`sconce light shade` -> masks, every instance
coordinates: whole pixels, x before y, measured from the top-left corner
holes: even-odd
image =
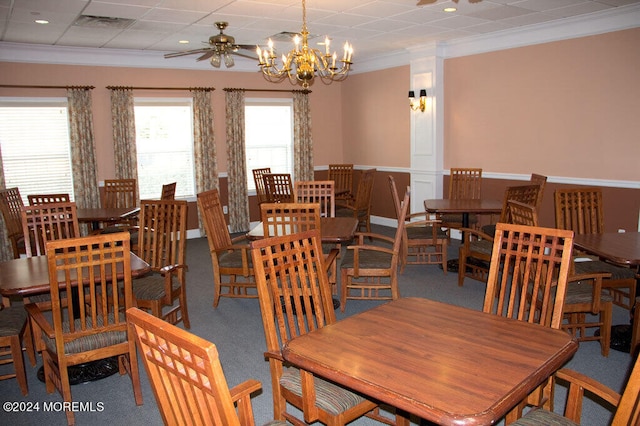
[[[426,89],[421,89],[419,93],[420,93],[420,97],[418,102],[415,101],[415,93],[413,90],[409,91],[410,107],[413,111],[419,111],[424,112],[426,108]]]

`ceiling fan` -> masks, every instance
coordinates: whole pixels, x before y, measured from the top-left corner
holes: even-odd
[[[235,44],[235,38],[223,33],[224,29],[228,26],[228,22],[215,22],[216,27],[220,30],[219,34],[210,37],[208,43],[208,47],[180,52],[170,53],[164,55],[165,58],[171,58],[193,54],[203,54],[195,60],[200,61],[209,59],[212,66],[216,68],[220,67],[222,58],[227,68],[233,67],[235,63],[232,55],[236,55],[252,59],[257,59],[257,57],[238,52],[241,49],[255,51],[256,45]]]

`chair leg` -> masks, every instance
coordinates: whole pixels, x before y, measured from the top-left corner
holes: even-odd
[[[28,387],[24,362],[23,358],[22,347],[20,339],[18,335],[15,335],[10,338],[11,342],[10,343],[12,357],[17,381],[20,388],[22,392],[25,397],[28,393]]]
[[[604,357],[608,357],[610,348],[610,338],[612,319],[612,302],[601,303],[600,321],[604,325],[600,328],[601,348],[601,352]]]
[[[341,312],[344,312],[347,298],[349,277],[346,269],[342,269],[341,272],[341,307],[340,305]]]

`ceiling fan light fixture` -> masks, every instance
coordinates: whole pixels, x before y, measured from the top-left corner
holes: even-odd
[[[220,54],[218,53],[217,53],[213,55],[210,60],[211,65],[216,68],[220,68],[221,60]]]
[[[227,51],[225,51],[224,56],[224,62],[226,67],[229,68],[233,67],[235,64],[234,60],[231,54]]]

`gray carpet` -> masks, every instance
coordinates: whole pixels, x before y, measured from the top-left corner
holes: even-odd
[[[189,270],[187,275],[189,308],[193,333],[217,344],[229,386],[233,386],[249,378],[255,378],[263,384],[263,392],[252,399],[257,424],[261,424],[272,418],[272,406],[269,369],[263,357],[265,346],[261,319],[257,300],[222,299],[217,309],[212,308],[213,290],[211,264],[206,239],[189,239],[187,253]],[[162,423],[147,377],[142,369],[142,377],[144,406],[135,406],[131,383],[128,376],[115,375],[103,380],[72,387],[73,400],[86,403],[85,411],[76,413],[76,424],[81,425],[158,425]],[[446,276],[438,266],[409,265],[399,279],[401,295],[423,297],[481,310],[485,284],[466,279],[464,287],[457,287],[457,274],[449,272]],[[27,363],[29,397],[23,397],[15,380],[0,381],[1,402],[23,402],[32,404],[23,406],[20,412],[8,413],[4,408],[0,413],[0,424],[25,425],[49,424],[54,425],[66,425],[64,412],[43,412],[45,402],[59,402],[63,399],[58,393],[47,394],[44,385],[36,379],[37,368],[33,368]],[[581,345],[577,353],[567,366],[587,374],[619,391],[623,385],[631,359],[629,354],[612,350],[608,358],[601,357],[598,342],[586,342]],[[593,403],[585,403],[583,425],[601,426],[609,423],[609,412]],[[337,313],[340,318],[368,309],[382,302],[348,301],[345,314]],[[628,312],[614,306],[614,324],[628,323]],[[357,425],[379,424],[369,419],[362,419],[351,423]],[[556,410],[561,409],[562,391],[556,393]],[[457,258],[457,245],[454,241],[449,257]],[[375,231],[390,233],[391,229],[374,226]],[[0,366],[0,375],[7,367]]]

